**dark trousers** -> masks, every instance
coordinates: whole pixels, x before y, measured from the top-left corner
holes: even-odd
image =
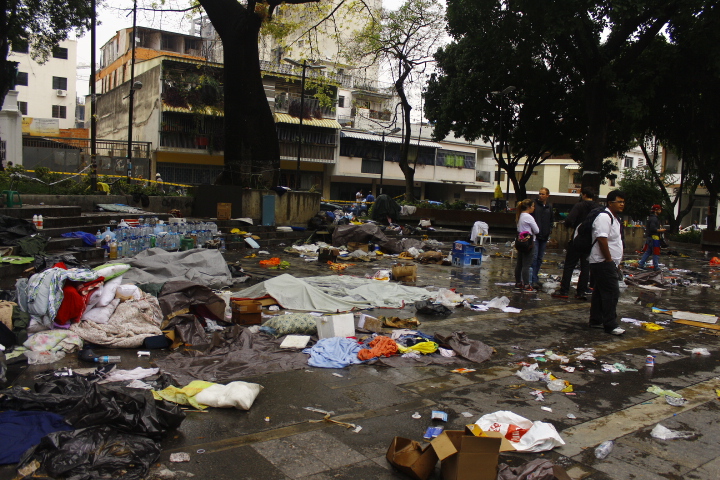
[[[588,285],[590,273],[589,262],[586,257],[579,254],[573,249],[571,245],[568,245],[564,266],[560,289],[561,292],[568,293],[570,289],[572,275],[575,268],[578,263],[580,264],[580,274],[577,286],[577,295],[584,295],[588,288]]]
[[[517,262],[515,268],[515,279],[516,283],[521,283],[524,285],[531,285],[531,269],[535,253],[535,247],[526,253],[517,252]]]
[[[590,263],[590,269],[594,284],[594,289],[592,297],[590,313],[590,325],[598,325],[602,324],[605,331],[609,333],[619,325],[616,316],[616,309],[619,298],[619,271],[614,262],[605,262],[601,263]]]

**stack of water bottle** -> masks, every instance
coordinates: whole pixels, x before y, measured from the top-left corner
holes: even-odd
[[[98,231],[96,235],[96,247],[105,247],[110,259],[132,257],[146,249],[157,247],[170,251],[174,251],[181,248],[183,238],[194,247],[202,247],[218,233],[218,226],[213,222],[187,222],[167,224],[155,217],[144,218],[140,217],[136,226],[132,226],[122,219],[118,226],[113,232],[107,226],[105,232]],[[224,250],[224,240],[221,238],[220,251]]]

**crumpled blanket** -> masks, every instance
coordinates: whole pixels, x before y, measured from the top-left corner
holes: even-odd
[[[85,282],[94,280],[98,278],[98,274],[92,270],[80,269],[73,269],[67,270],[56,266],[31,276],[26,288],[27,302],[27,307],[32,319],[50,329],[63,299],[63,288],[66,280]]]
[[[159,368],[149,368],[137,367],[132,370],[114,369],[106,376],[97,383],[101,384],[106,383],[141,379],[158,374]]]
[[[101,307],[95,307],[87,309],[81,318],[81,321],[87,321],[102,324],[106,324],[120,303],[120,299],[115,298],[108,305]]]
[[[370,348],[361,349],[358,353],[358,358],[361,360],[368,360],[374,358],[383,356],[387,357],[398,354],[398,346],[390,337],[378,336],[371,341],[368,345]]]
[[[80,350],[83,346],[83,341],[76,333],[65,330],[48,330],[33,334],[22,345],[32,351],[39,352],[54,352],[63,351],[68,353]]]
[[[303,353],[309,354],[308,365],[315,367],[326,368],[343,368],[349,365],[363,363],[358,357],[358,353],[363,347],[354,340],[342,337],[332,337],[330,338],[320,339],[313,347],[303,350]]]
[[[84,322],[73,325],[69,328],[86,341],[100,345],[122,348],[136,348],[141,346],[145,338],[162,334],[160,327],[162,315],[157,298],[146,293],[141,300],[132,300],[121,303],[105,325],[92,322]]]

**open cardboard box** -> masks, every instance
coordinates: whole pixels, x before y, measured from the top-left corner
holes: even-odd
[[[392,442],[386,454],[386,459],[395,469],[416,480],[427,480],[433,472],[438,461],[438,457],[434,449],[429,444],[423,449],[419,442],[401,437],[395,437]]]
[[[431,444],[441,462],[442,480],[496,480],[497,476],[498,457],[502,441],[501,438],[486,436],[476,436],[467,430],[446,430],[439,436],[432,440]]]

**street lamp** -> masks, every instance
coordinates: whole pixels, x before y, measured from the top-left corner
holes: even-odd
[[[306,69],[308,68],[318,70],[326,68],[326,65],[314,65],[314,60],[312,64],[308,64],[305,58],[301,63],[286,57],[283,60],[295,66],[302,68],[301,85],[300,111],[299,118],[298,137],[296,185],[296,190],[300,190],[300,170],[302,146],[302,131],[304,111],[304,99],[305,87]]]
[[[383,194],[383,182],[384,168],[384,164],[386,157],[386,144],[385,139],[386,135],[391,135],[400,131],[399,126],[388,131],[384,130],[380,132],[374,131],[370,131],[369,133],[382,136],[382,149],[381,168],[380,177],[379,194]]]
[[[516,86],[509,86],[501,91],[492,91],[491,94],[496,95],[500,95],[500,110],[499,133],[499,140],[501,148],[500,155],[502,158],[503,132],[503,127],[504,123],[503,114],[504,113],[503,108],[503,100],[505,96],[515,90],[516,90]],[[497,186],[500,186],[500,181],[501,171],[500,162],[496,160],[498,164],[497,171]],[[506,196],[509,196],[509,192],[506,192]],[[496,205],[496,211],[499,211],[499,209]],[[497,151],[495,151],[495,155],[497,156]],[[509,184],[509,175],[508,177],[508,186]],[[507,210],[507,203],[506,208]]]
[[[128,95],[129,99],[128,141],[127,148],[127,181],[130,185],[132,174],[132,141],[133,121],[134,91],[142,88],[142,83],[134,80],[135,55],[136,39],[136,26],[137,0],[134,0],[133,11],[132,41],[131,54],[130,90]]]

